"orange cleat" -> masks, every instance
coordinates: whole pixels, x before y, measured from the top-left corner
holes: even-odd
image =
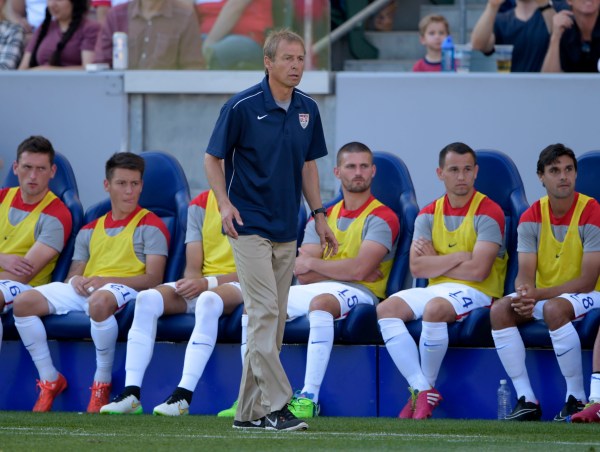
[[[111,383],[103,383],[94,381],[91,390],[91,395],[87,410],[88,413],[99,413],[101,407],[108,404],[110,400],[110,395],[112,386]]]
[[[40,392],[37,400],[33,408],[33,412],[47,412],[51,411],[54,399],[67,388],[67,382],[64,376],[59,373],[57,379],[51,382],[45,381],[37,380],[37,386]]]

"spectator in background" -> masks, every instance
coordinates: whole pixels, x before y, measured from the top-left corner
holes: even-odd
[[[449,25],[445,17],[438,15],[427,15],[420,20],[419,25],[420,42],[426,48],[426,53],[425,57],[417,61],[412,68],[414,72],[441,72],[441,46],[446,37],[450,34]]]
[[[196,0],[196,9],[203,39],[202,50],[208,69],[227,70],[231,69],[248,70],[263,70],[263,55],[262,48],[265,38],[265,32],[273,27],[272,8],[272,0]]]
[[[29,69],[33,68],[48,69],[82,69],[94,60],[93,51],[99,28],[98,24],[86,18],[86,14],[88,9],[87,0],[48,0],[45,18],[42,24],[35,32],[32,39],[29,43],[20,65],[18,69]]]
[[[22,26],[8,21],[4,15],[5,0],[0,0],[0,69],[17,69],[23,53],[24,41],[24,30]]]
[[[128,36],[128,69],[202,69],[204,65],[202,54],[202,39],[193,7],[178,0],[134,0],[113,7],[109,11],[96,43],[94,62],[112,64],[113,32],[126,32]]]
[[[547,51],[542,70],[544,72],[600,72],[600,0],[568,0],[568,4],[572,7],[572,11],[563,10],[554,16],[552,33],[550,39],[550,44]]]
[[[392,31],[394,27],[394,19],[397,8],[396,0],[390,0],[388,4],[381,9],[373,18],[373,28],[378,31]]]
[[[471,36],[471,42],[473,50],[479,50],[488,56],[494,53],[494,44],[508,44],[514,46],[513,50],[511,72],[540,72],[549,41],[553,17],[556,11],[551,0],[516,0],[516,6],[504,12],[498,12],[505,0],[488,0],[484,11],[473,29]]]

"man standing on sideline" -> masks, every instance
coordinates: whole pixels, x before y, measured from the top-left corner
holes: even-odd
[[[49,189],[49,182],[56,174],[56,167],[54,163],[55,151],[51,143],[43,136],[30,136],[18,146],[16,160],[13,164],[13,171],[19,182],[19,187],[10,187],[0,190],[0,231],[5,240],[0,242],[0,314],[12,308],[14,298],[20,293],[42,284],[49,282],[59,255],[71,233],[72,221],[70,210]],[[0,318],[0,346],[3,333],[2,322]]]
[[[286,29],[271,32],[264,45],[265,77],[262,82],[234,96],[223,107],[212,134],[205,157],[205,169],[209,183],[215,194],[221,214],[224,233],[229,236],[249,318],[247,350],[241,381],[238,406],[233,427],[246,429],[295,430],[307,429],[308,425],[294,416],[287,408],[292,396],[292,390],[279,358],[287,312],[287,302],[296,252],[296,234],[297,219],[302,191],[312,211],[323,254],[328,255],[337,253],[337,242],[325,219],[326,208],[322,207],[316,159],[327,154],[319,110],[314,100],[296,88],[303,76],[305,51],[304,42],[300,36]]]
[[[288,321],[303,316],[308,316],[310,326],[304,387],[294,395],[289,409],[298,418],[311,418],[317,416],[320,410],[319,396],[334,342],[334,320],[345,318],[352,309],[360,304],[376,305],[384,297],[397,246],[400,227],[397,215],[373,196],[371,186],[376,171],[371,150],[361,142],[350,142],[341,147],[337,155],[337,165],[334,169],[335,176],[341,181],[343,199],[328,209],[327,220],[339,243],[339,251],[335,256],[323,257],[314,221],[308,221],[303,242],[296,260],[294,271],[299,283],[291,287],[288,299]],[[247,313],[242,318],[242,346],[244,350],[247,339]],[[219,413],[219,417],[234,417],[237,400],[232,407]]]
[[[448,324],[461,320],[476,308],[490,306],[493,298],[502,296],[507,259],[504,236],[505,218],[502,209],[492,200],[475,189],[474,185],[478,171],[475,151],[465,144],[458,142],[445,146],[439,154],[438,178],[444,183],[446,194],[421,210],[416,220],[410,255],[410,270],[415,277],[430,279],[427,288],[412,288],[395,293],[377,307],[378,321],[386,347],[396,366],[409,383],[410,397],[398,417],[420,420],[429,418],[443,397],[434,387],[449,343]],[[423,318],[419,350],[404,323]]]
[[[127,152],[113,154],[106,163],[104,187],[110,196],[111,210],[103,216],[84,226],[77,235],[73,258],[66,283],[56,282],[39,286],[20,295],[15,299],[14,308],[15,325],[26,348],[30,354],[40,377],[37,384],[40,392],[33,411],[46,412],[51,410],[54,400],[67,386],[67,380],[54,366],[50,353],[45,328],[41,318],[51,314],[62,315],[74,311],[85,312],[90,316],[91,336],[96,350],[96,367],[87,412],[94,413],[108,403],[111,387],[113,363],[118,332],[118,327],[115,315],[129,302],[135,300],[138,291],[155,286],[162,281],[168,251],[169,233],[161,218],[138,205],[142,189],[145,163],[141,156]]]
[[[517,326],[534,319],[544,319],[549,329],[549,333],[559,366],[566,382],[565,404],[553,420],[561,421],[583,410],[586,398],[583,379],[581,342],[572,322],[600,305],[600,206],[596,200],[575,191],[577,172],[577,161],[573,151],[562,144],[554,144],[545,148],[540,154],[537,164],[537,175],[548,193],[522,214],[518,227],[518,272],[515,282],[516,292],[495,302],[491,310],[492,335],[498,355],[515,388],[518,400],[514,410],[506,419],[518,421],[541,420],[542,411],[531,385],[525,362],[526,350]]]

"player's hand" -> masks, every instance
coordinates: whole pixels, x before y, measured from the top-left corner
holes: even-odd
[[[336,238],[334,234],[327,223],[326,219],[324,215],[315,215],[315,229],[318,235],[319,235],[322,252],[322,257],[330,257],[336,255],[338,250],[338,243]]]
[[[561,35],[566,29],[570,29],[574,23],[574,16],[572,11],[568,10],[562,10],[554,15],[552,19],[553,23],[553,27],[552,29],[554,33],[558,33]]]
[[[6,271],[14,274],[20,276],[27,276],[32,275],[34,269],[32,263],[24,257],[10,254],[2,254],[0,260],[0,264],[2,268]]]
[[[77,275],[70,278],[69,282],[70,284],[78,294],[85,297],[89,296],[91,292],[88,292],[86,285],[89,283],[90,279],[85,277],[81,275]]]
[[[310,261],[311,257],[305,254],[305,253],[300,247],[298,250],[298,256],[296,257],[293,275],[298,276],[307,273],[311,270],[310,265]]]
[[[512,298],[511,306],[516,313],[520,316],[526,319],[533,318],[533,313],[535,305],[535,300],[532,298],[526,298],[521,296],[517,296]]]
[[[94,292],[109,282],[106,278],[98,276],[93,276],[87,279],[83,286],[87,296],[91,295]]]
[[[380,268],[376,268],[364,278],[365,283],[366,282],[374,282],[379,280],[383,278],[384,277],[383,273],[378,269]]]
[[[230,237],[234,239],[238,239],[238,234],[236,228],[235,230],[234,221],[239,225],[242,226],[243,222],[240,215],[238,210],[229,202],[220,207],[219,205],[222,219],[222,225],[224,233]]]
[[[423,238],[418,238],[412,242],[412,246],[418,256],[437,256],[438,254],[434,248],[432,242]]]
[[[203,291],[207,290],[208,284],[206,279],[202,277],[203,278],[183,278],[177,281],[175,285],[175,292],[180,296],[187,300],[188,299],[192,299],[198,297]]]

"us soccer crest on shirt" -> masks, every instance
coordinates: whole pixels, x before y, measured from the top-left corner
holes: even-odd
[[[309,122],[309,114],[303,113],[305,114],[299,114],[299,121],[302,128],[304,129],[308,126]]]

